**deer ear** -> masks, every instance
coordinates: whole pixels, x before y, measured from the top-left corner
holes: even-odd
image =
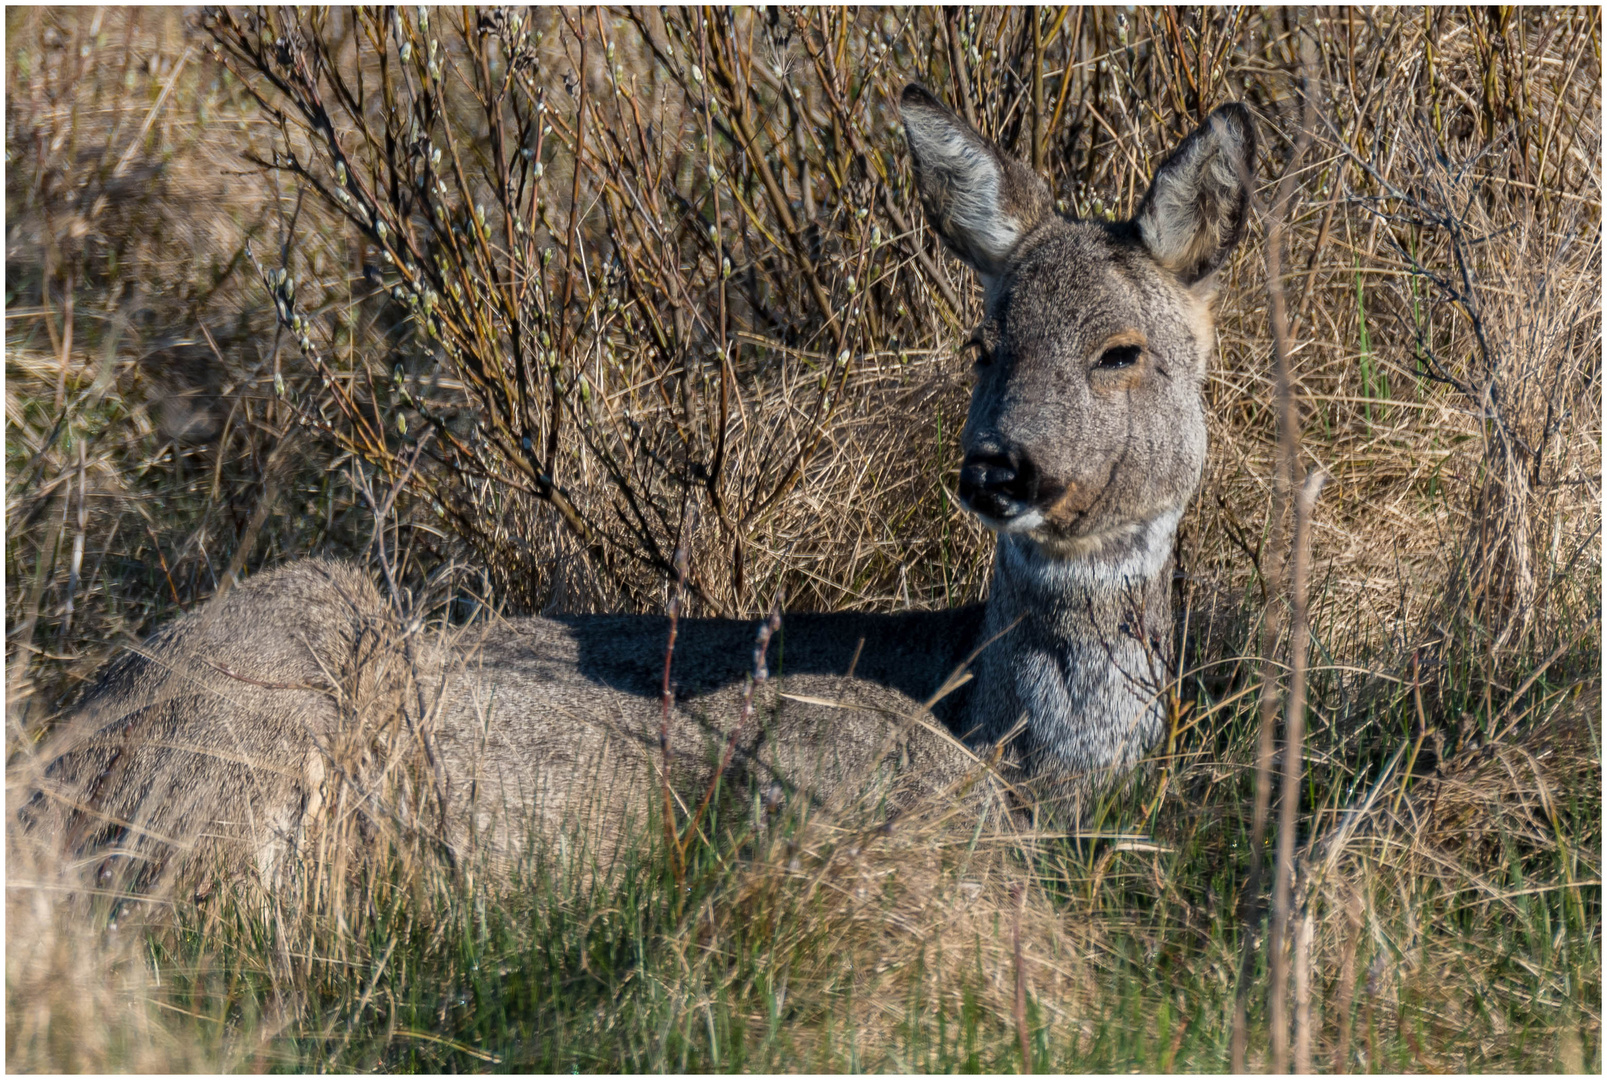
[[[929,222],[956,255],[973,267],[986,280],[1001,275],[1016,244],[1050,213],[1050,190],[1026,165],[1007,156],[923,87],[912,82],[901,96],[901,113],[913,161],[915,180]]]
[[[1204,281],[1219,267],[1244,235],[1248,216],[1249,184],[1255,168],[1256,137],[1249,111],[1241,104],[1234,103],[1217,108],[1203,125],[1186,138],[1161,165],[1137,213],[1136,223],[1148,253],[1161,265],[1177,274],[1186,286]]]

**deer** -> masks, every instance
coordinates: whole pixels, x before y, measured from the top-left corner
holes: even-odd
[[[511,861],[535,842],[576,843],[604,860],[657,813],[689,815],[711,784],[749,791],[760,810],[776,799],[872,798],[893,814],[916,797],[969,798],[988,785],[1084,793],[1131,771],[1166,732],[1176,532],[1207,461],[1202,386],[1215,344],[1212,309],[1217,273],[1245,233],[1257,138],[1246,107],[1220,106],[1163,160],[1130,221],[1084,220],[1056,211],[1048,184],[916,83],[899,102],[915,187],[933,232],[980,279],[985,317],[968,342],[976,367],[958,477],[958,501],[998,538],[986,601],[941,611],[788,613],[768,646],[753,621],[645,615],[586,615],[485,619],[470,627],[405,628],[367,573],[350,564],[316,557],[252,576],[202,613],[184,615],[111,664],[42,754],[25,814],[60,808],[71,847],[150,866],[212,843],[272,876],[342,799],[374,817],[426,821],[454,859],[485,849]],[[405,782],[385,784],[405,754],[417,765]]]

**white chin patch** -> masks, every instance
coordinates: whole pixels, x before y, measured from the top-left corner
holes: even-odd
[[[1044,525],[1044,518],[1041,512],[1033,509],[1024,514],[1001,523],[985,517],[982,519],[987,526],[1002,534],[1021,534],[1028,533]]]

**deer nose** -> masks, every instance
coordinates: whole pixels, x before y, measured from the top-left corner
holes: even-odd
[[[959,495],[963,502],[978,514],[1001,521],[1008,520],[1028,511],[1036,498],[1038,486],[1038,472],[1026,454],[1014,449],[978,449],[969,452],[962,463],[959,486]]]

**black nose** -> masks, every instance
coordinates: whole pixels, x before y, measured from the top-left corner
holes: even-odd
[[[991,449],[976,449],[967,454],[962,464],[959,486],[960,497],[974,512],[999,520],[1006,520],[1026,512],[1036,499],[1039,473],[1025,454],[1013,449],[999,450]]]

